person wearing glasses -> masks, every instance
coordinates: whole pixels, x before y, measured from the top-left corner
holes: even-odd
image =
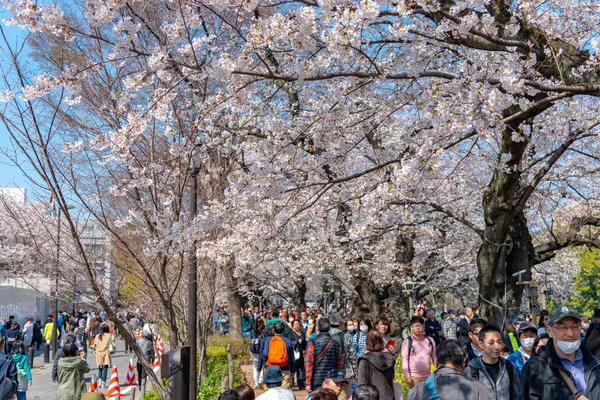
[[[589,399],[600,399],[600,362],[585,346],[581,346],[580,334],[581,316],[577,310],[568,305],[559,305],[550,312],[548,324],[548,332],[550,339],[546,346],[541,347],[536,354],[525,365],[522,372],[522,395],[523,399],[561,400],[585,396]]]

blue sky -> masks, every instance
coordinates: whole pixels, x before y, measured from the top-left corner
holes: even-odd
[[[31,186],[24,175],[22,173],[4,154],[0,153],[0,187],[21,187],[30,188]],[[7,27],[4,23],[0,22],[9,41],[9,42],[14,43],[22,41],[27,32],[16,27]],[[4,124],[0,122],[0,148],[9,150],[13,148],[9,135],[5,128]],[[0,20],[8,18],[8,14],[4,10],[0,9]],[[0,49],[4,46],[0,41]],[[25,167],[26,171],[28,169],[26,165]]]

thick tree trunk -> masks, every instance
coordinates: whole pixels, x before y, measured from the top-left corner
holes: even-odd
[[[296,287],[296,291],[293,299],[294,303],[294,309],[300,312],[306,310],[306,295],[307,289],[306,280],[304,275],[300,275],[293,279],[294,283]]]
[[[368,272],[364,271],[354,282],[354,292],[351,299],[352,305],[352,313],[353,317],[369,317],[374,322],[378,315],[379,317],[381,304],[378,294],[378,289],[372,280],[368,276]]]
[[[477,256],[478,277],[483,315],[487,317],[488,322],[507,327],[513,312],[518,312],[522,296],[522,288],[516,284],[517,277],[512,275],[521,270],[525,270],[524,278],[529,278],[533,257],[532,241],[523,212],[514,215],[514,208],[518,200],[521,178],[518,168],[527,144],[526,138],[520,141],[514,141],[512,136],[519,126],[506,129],[502,137],[500,158],[510,156],[510,161],[505,165],[499,166],[495,171],[492,179],[485,192],[483,201],[485,225],[482,243]]]
[[[403,330],[408,327],[412,312],[410,308],[410,299],[411,293],[404,290],[402,286],[398,283],[393,283],[389,290],[390,300],[388,308],[390,321],[392,324],[392,328],[394,336],[400,337]]]
[[[231,338],[242,338],[242,331],[241,314],[240,310],[241,306],[239,290],[239,283],[237,277],[235,277],[235,257],[233,254],[225,265],[223,269],[226,281],[230,329],[229,334]]]

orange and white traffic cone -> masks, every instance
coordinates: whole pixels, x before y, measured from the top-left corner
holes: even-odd
[[[137,386],[136,379],[137,373],[134,369],[133,365],[133,361],[134,360],[130,359],[127,373],[125,386]]]
[[[160,360],[157,349],[155,346],[155,356],[153,364],[150,366],[155,367],[161,366],[160,365]]]
[[[161,358],[162,360],[162,356],[164,353],[163,341],[161,337],[159,336],[158,335],[157,342],[157,352],[160,360]]]
[[[112,369],[109,388],[108,392],[105,395],[106,398],[120,397],[124,396],[120,391],[117,366],[115,364]]]
[[[96,392],[98,387],[97,379],[96,375],[93,375],[91,379],[90,386],[90,392]]]

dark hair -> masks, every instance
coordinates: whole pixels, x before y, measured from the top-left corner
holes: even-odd
[[[539,344],[540,341],[545,339],[549,339],[550,338],[548,333],[543,333],[539,335],[538,335],[534,341],[533,346],[533,350],[534,352],[537,350],[535,350]]]
[[[436,356],[439,365],[443,365],[449,363],[457,367],[462,366],[467,357],[467,354],[463,347],[455,340],[445,340],[440,343],[436,349]]]
[[[241,400],[255,400],[255,394],[254,390],[248,385],[246,384],[242,384],[240,385],[234,389],[239,395]]]
[[[312,400],[337,400],[338,398],[334,391],[330,389],[321,387],[317,389],[313,392],[311,399]]]
[[[449,314],[446,312],[442,312],[441,317],[443,319]]]
[[[413,316],[410,321],[409,325],[418,324],[424,325],[424,319],[422,317],[418,316]]]
[[[318,325],[318,329],[320,333],[328,333],[331,327],[330,320],[327,318],[323,317],[319,319],[317,325]]]
[[[543,322],[545,317],[549,316],[549,311],[547,310],[542,310],[539,315],[538,322],[538,326],[540,327],[544,326],[544,324]]]
[[[386,335],[390,333],[391,331],[391,325],[389,321],[386,318],[380,317],[377,321],[375,325],[376,326],[380,323],[381,323],[387,326],[387,329],[385,333]]]
[[[219,395],[218,400],[240,400],[241,397],[240,396],[235,390],[227,390]]]
[[[281,321],[278,321],[273,324],[273,330],[275,334],[283,334],[285,328],[285,324]]]
[[[479,341],[483,342],[487,333],[492,332],[497,332],[501,337],[502,335],[501,331],[498,326],[491,324],[487,324],[479,331],[478,335]]]
[[[267,383],[265,382],[267,387],[270,389],[270,388],[279,387],[282,385],[282,382],[277,382]]]
[[[359,328],[360,328],[360,324],[363,323],[371,330],[373,326],[371,320],[367,317],[363,317],[365,318],[359,318],[358,321]]]
[[[22,355],[26,354],[25,349],[24,343],[20,341],[16,341],[13,345],[12,350],[12,354],[16,355],[18,354],[22,354]]]
[[[3,348],[5,345],[5,341],[4,337],[0,336],[0,348]]]
[[[479,318],[475,319],[473,319],[469,325],[469,332],[474,333],[474,330],[477,328],[482,328],[487,325],[487,321],[483,319]]]
[[[75,342],[73,341],[66,341],[63,346],[63,352],[65,357],[71,357],[76,356],[78,352],[78,348]]]
[[[261,318],[260,318],[256,320],[254,327],[256,333],[261,333],[265,328],[265,323],[263,319]]]
[[[369,384],[359,384],[352,392],[352,400],[379,400],[380,396],[378,390],[376,386]]]
[[[378,331],[373,330],[368,332],[365,343],[365,350],[373,352],[378,352],[382,351],[385,347],[384,339]]]

